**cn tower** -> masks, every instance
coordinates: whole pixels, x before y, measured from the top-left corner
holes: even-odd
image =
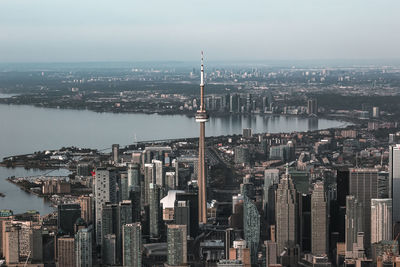
[[[205,155],[205,122],[207,122],[209,118],[205,108],[204,101],[204,75],[203,56],[203,52],[201,52],[201,71],[200,94],[200,108],[196,114],[196,122],[200,123],[199,151],[198,168],[198,196],[199,224],[207,224],[207,203],[206,192]]]

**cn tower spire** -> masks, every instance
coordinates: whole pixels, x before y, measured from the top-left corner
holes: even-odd
[[[196,122],[200,123],[199,151],[198,170],[198,196],[199,218],[199,224],[207,224],[207,208],[206,185],[207,185],[206,181],[205,154],[205,124],[208,120],[208,115],[205,108],[204,101],[204,73],[203,54],[203,50],[201,53],[201,66],[200,89],[200,108],[196,114]]]

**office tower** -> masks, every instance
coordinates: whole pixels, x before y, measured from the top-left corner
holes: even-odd
[[[274,184],[278,184],[279,180],[279,170],[277,169],[266,169],[264,172],[264,176],[263,195],[263,208],[264,212],[266,212],[268,203],[269,195],[269,190],[270,186]]]
[[[128,171],[127,169],[128,175],[128,185],[130,192],[131,190],[136,191],[140,191],[141,181],[140,171],[140,167],[139,164],[128,164]]]
[[[87,224],[91,224],[93,221],[93,200],[91,196],[81,196],[78,198],[78,202],[81,208],[81,218],[84,219]]]
[[[312,250],[311,251],[313,255],[318,255],[327,254],[328,242],[328,232],[327,234],[328,226],[327,203],[325,195],[324,185],[323,181],[315,183],[313,192],[311,198],[311,228],[312,232],[311,237]]]
[[[346,169],[341,169],[337,170],[337,197],[338,205],[342,207],[346,206],[346,198],[349,194],[349,182],[350,176],[349,169],[345,168]]]
[[[118,163],[119,161],[119,144],[113,144],[112,147],[112,160],[114,164]]]
[[[346,258],[358,258],[358,252],[359,248],[358,243],[358,237],[359,233],[363,233],[363,209],[362,204],[358,201],[356,197],[352,195],[346,197],[346,205],[345,228],[345,232]]]
[[[380,108],[378,107],[373,107],[373,113],[372,111],[373,115],[373,118],[379,118],[380,114]]]
[[[151,183],[154,183],[154,185],[156,181],[155,176],[156,176],[155,171],[155,165],[152,163],[146,163],[144,166],[144,195],[143,197],[144,201],[143,205],[149,204],[149,192],[150,188],[149,187]]]
[[[120,175],[120,180],[119,197],[119,201],[129,200],[129,191],[128,180],[128,176],[127,172],[121,172]]]
[[[379,242],[383,240],[392,240],[392,199],[371,199],[371,244]]]
[[[190,234],[190,227],[191,229],[190,220],[191,215],[190,208],[190,201],[175,201],[174,216],[174,218],[175,224],[182,225],[186,225],[187,233]]]
[[[114,220],[114,224],[117,224],[116,240],[117,258],[117,262],[122,262],[122,249],[123,227],[125,224],[129,224],[132,223],[132,205],[130,200],[125,200],[127,201],[120,202],[118,207],[118,211],[117,220]]]
[[[265,267],[268,267],[273,264],[277,264],[278,262],[278,258],[277,243],[270,240],[266,240],[268,241],[264,241],[265,249],[265,253],[266,263]]]
[[[162,188],[164,186],[165,182],[164,176],[163,163],[161,160],[154,160],[153,158],[152,163],[154,164],[155,170],[155,183]]]
[[[260,236],[260,216],[256,206],[245,194],[244,199],[244,212],[243,210],[244,215],[243,217],[244,235],[245,241],[246,239],[247,246],[250,250],[251,264],[257,264],[257,258],[258,248]]]
[[[92,233],[91,229],[87,228],[78,231],[75,236],[75,267],[91,267],[92,265]]]
[[[400,225],[400,144],[395,144],[397,145],[389,146],[389,198],[392,198],[393,202],[392,203],[392,225],[394,229],[398,229],[397,225]],[[393,233],[394,239],[398,234],[399,232],[395,230]]]
[[[123,266],[138,267],[142,267],[142,234],[141,223],[133,223],[131,224],[125,224],[123,227],[123,239],[122,237],[123,243],[122,247],[123,249]]]
[[[30,230],[32,223],[29,221],[19,221],[17,222],[20,227],[19,238],[19,254],[20,258],[23,257],[28,257],[28,256],[30,252]]]
[[[207,184],[206,179],[205,154],[205,122],[207,122],[209,117],[206,111],[204,103],[204,76],[203,55],[203,51],[201,54],[201,71],[200,94],[201,92],[200,101],[200,108],[196,114],[196,122],[200,123],[199,151],[198,170],[198,201],[199,215],[198,219],[200,224],[207,224],[207,201],[206,188]]]
[[[43,244],[42,231],[42,227],[39,225],[33,225],[30,229],[29,235],[30,239],[30,250],[29,248],[30,253],[30,257],[32,260],[32,262],[42,262],[43,260]]]
[[[159,238],[160,236],[160,213],[161,215],[160,208],[160,190],[159,188],[156,184],[152,183],[149,186],[149,206],[150,228],[150,238]]]
[[[294,185],[290,174],[289,174],[287,169],[285,174],[283,174],[277,189],[276,192],[276,201],[275,203],[276,207],[275,211],[276,215],[275,217],[276,221],[276,238],[278,249],[278,254],[281,254],[285,248],[291,248],[295,247],[298,243],[297,237],[298,229],[298,221],[297,192]]]
[[[74,233],[74,225],[77,220],[77,219],[81,217],[81,208],[79,204],[59,204],[58,207],[58,221],[57,219],[58,226],[58,230],[59,232],[64,234],[73,235]]]
[[[308,252],[312,251],[312,221],[311,216],[312,218],[311,211],[311,194],[298,194],[298,204],[299,216],[298,227],[299,231],[298,242],[302,251]]]
[[[96,222],[96,244],[100,245],[102,241],[102,224],[101,226],[102,220],[102,211],[103,205],[107,202],[116,203],[117,199],[116,190],[116,173],[114,169],[110,169],[98,168],[95,173],[95,212],[96,218],[95,216]]]
[[[177,202],[182,201],[189,203],[190,209],[190,216],[189,218],[190,226],[187,230],[187,231],[190,235],[192,238],[196,238],[198,233],[198,225],[199,227],[198,220],[198,214],[199,216],[198,207],[198,197],[196,193],[192,192],[180,192],[176,194],[176,200]]]
[[[117,264],[116,247],[116,238],[115,234],[107,234],[104,238],[103,246],[102,263],[106,265],[115,265]]]
[[[104,237],[110,234],[117,234],[119,224],[118,219],[119,208],[118,204],[110,203],[105,203],[103,206],[102,210],[102,214],[101,225],[102,223],[101,232],[101,239],[102,239],[100,243],[102,246],[102,253],[104,254],[105,245],[104,247]]]
[[[383,198],[389,198],[389,187],[390,183],[389,178],[389,172],[381,171],[378,174],[378,198],[382,199]]]
[[[5,228],[3,230],[3,251],[6,262],[7,265],[15,263],[15,264],[19,262],[20,248],[19,238],[20,234],[20,228],[22,228],[18,225],[14,225],[10,222],[5,224]]]
[[[74,243],[74,239],[73,237],[65,236],[66,237],[61,237],[57,239],[57,266],[60,267],[75,267],[75,256]]]
[[[187,266],[187,231],[185,225],[168,225],[167,236],[167,257],[168,261],[167,262],[168,266]]]
[[[368,256],[371,243],[371,201],[372,198],[378,198],[378,171],[375,169],[350,169],[349,190],[349,194],[355,196],[362,205],[363,209],[363,219],[364,241],[364,246],[367,251]]]
[[[311,115],[313,114],[317,114],[318,112],[318,107],[317,100],[315,99],[309,99],[307,102],[307,114]]]

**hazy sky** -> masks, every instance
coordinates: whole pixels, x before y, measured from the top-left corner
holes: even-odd
[[[258,60],[347,59],[383,59],[400,58],[400,0],[250,0],[246,1],[224,0],[29,0],[0,0],[0,62],[49,62],[72,61],[121,61],[172,60],[185,61],[198,59],[200,50],[204,49],[208,60]]]

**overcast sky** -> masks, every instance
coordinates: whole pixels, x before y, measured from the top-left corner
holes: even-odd
[[[366,59],[400,59],[400,0],[250,0],[246,1],[224,0],[41,0],[0,0],[0,62],[53,62],[76,61],[160,61],[168,60],[190,61],[199,59],[199,51],[203,49],[208,59],[213,61],[258,60]]]

